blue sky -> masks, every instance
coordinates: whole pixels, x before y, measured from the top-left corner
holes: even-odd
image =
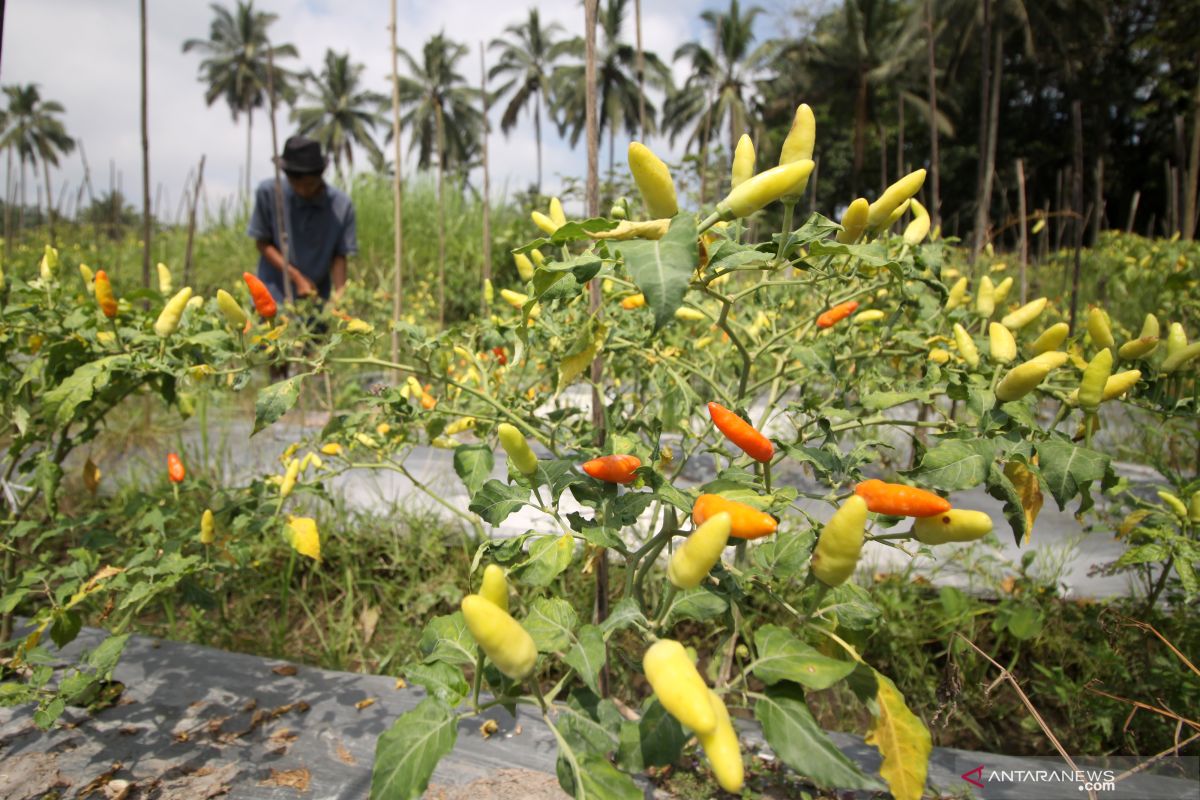
[[[120,175],[123,192],[140,208],[140,172],[138,0],[11,0],[7,3],[0,83],[39,83],[44,96],[64,103],[68,132],[83,141],[97,192],[108,190],[111,161]],[[214,213],[222,199],[236,196],[246,148],[245,119],[234,124],[225,105],[206,106],[197,76],[198,54],[180,52],[184,39],[206,37],[212,13],[205,0],[148,0],[149,33],[151,173],[152,197],[161,194],[160,213],[173,220],[188,173],[204,153],[207,157],[205,177],[208,206]],[[318,67],[326,48],[351,52],[353,60],[364,63],[369,87],[389,94],[388,0],[258,0],[256,7],[279,14],[272,35],[299,48],[303,68]],[[507,0],[399,0],[400,45],[414,53],[430,35],[441,31],[476,48],[524,17],[532,3]],[[677,46],[702,32],[699,13],[706,8],[726,8],[729,0],[643,0],[643,35],[646,47],[668,59]],[[498,112],[492,113],[492,183],[497,192],[534,175],[536,150],[531,120],[527,119],[506,138],[498,133]],[[544,124],[546,189],[556,188],[562,175],[581,175],[585,165],[582,150],[572,151]],[[545,0],[537,4],[545,21],[560,21],[572,35],[582,29],[582,6],[575,0]],[[270,135],[265,114],[254,118],[252,179],[256,181],[270,176]],[[765,11],[758,24],[764,35],[787,23],[793,0],[758,0]],[[73,195],[83,178],[82,161],[77,150],[52,177],[56,197],[66,183]],[[474,77],[478,71],[477,56],[464,63],[466,75]],[[279,117],[281,143],[291,126],[282,112]],[[26,200],[32,204],[36,195],[30,182]],[[633,38],[632,2],[627,37]],[[669,152],[662,141],[651,145]]]

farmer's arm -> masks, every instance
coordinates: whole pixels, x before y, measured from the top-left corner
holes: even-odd
[[[268,263],[281,272],[285,270],[285,263],[281,252],[272,242],[259,239],[255,243],[260,254],[264,256]],[[315,286],[296,266],[288,264],[287,273],[294,286],[297,295],[304,296],[315,292]]]

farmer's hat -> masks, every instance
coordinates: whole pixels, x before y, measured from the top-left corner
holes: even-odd
[[[288,173],[297,174],[321,174],[327,165],[327,161],[322,154],[320,144],[316,141],[300,134],[287,139],[281,156],[276,159],[279,167]]]

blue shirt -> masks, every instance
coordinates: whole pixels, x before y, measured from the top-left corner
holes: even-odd
[[[294,193],[285,178],[282,185],[287,218],[287,230],[290,254],[284,254],[286,259],[315,284],[321,297],[328,299],[331,291],[331,268],[334,257],[356,254],[357,250],[355,215],[351,201],[345,193],[327,184],[317,197],[307,200]],[[269,242],[281,250],[276,223],[275,181],[267,178],[256,189],[254,209],[246,233],[257,241]],[[278,302],[284,299],[283,273],[267,261],[265,255],[260,255],[256,273]]]

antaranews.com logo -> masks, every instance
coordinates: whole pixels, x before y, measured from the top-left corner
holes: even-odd
[[[1192,756],[1156,759],[1133,757],[1075,758],[1072,765],[1053,757],[1019,757],[995,756],[973,761],[961,755],[956,760],[956,770],[964,783],[957,786],[965,795],[988,800],[1007,800],[1014,797],[1023,800],[1075,800],[1079,798],[1102,798],[1106,800],[1200,800],[1200,758]]]

